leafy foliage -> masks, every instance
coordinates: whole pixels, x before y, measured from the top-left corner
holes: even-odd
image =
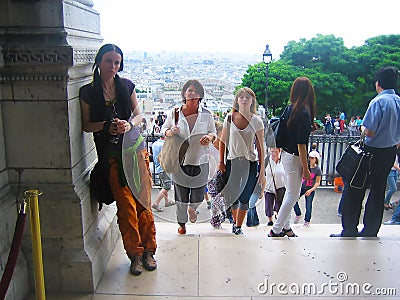
[[[369,38],[361,47],[346,48],[342,38],[338,38],[333,35],[319,35],[309,40],[290,41],[284,49],[279,60],[271,62],[267,67],[263,62],[249,66],[242,80],[242,85],[252,88],[256,94],[259,104],[265,105],[266,93],[266,72],[268,66],[268,101],[269,115],[279,115],[288,102],[291,85],[295,78],[302,76],[308,76],[313,83],[316,93],[317,110],[318,118],[323,120],[326,113],[335,115],[344,110],[348,117],[365,114],[369,102],[376,94],[374,84],[374,74],[381,67],[391,65],[400,69],[400,35],[385,35]]]

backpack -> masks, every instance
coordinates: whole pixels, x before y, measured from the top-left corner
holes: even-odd
[[[275,137],[276,147],[279,148],[284,148],[286,145],[287,125],[288,114],[287,113],[289,106],[287,106],[282,114],[279,118],[270,121],[270,127],[273,132]]]

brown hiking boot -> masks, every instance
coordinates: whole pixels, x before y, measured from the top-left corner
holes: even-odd
[[[141,261],[141,256],[136,255],[134,256],[133,257],[131,261],[130,270],[130,272],[131,274],[137,276],[141,274],[143,270],[142,259]]]
[[[149,251],[145,251],[143,254],[142,258],[143,266],[146,270],[151,271],[155,270],[157,267],[157,263],[155,259],[154,258],[154,253]]]

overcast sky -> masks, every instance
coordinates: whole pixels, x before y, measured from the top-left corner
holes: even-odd
[[[125,53],[132,50],[157,51],[226,52],[235,53],[262,54],[265,48],[265,44],[269,44],[274,58],[278,58],[284,47],[291,40],[298,41],[302,38],[310,39],[320,33],[324,35],[332,34],[343,39],[346,47],[359,46],[368,38],[384,34],[400,34],[399,14],[400,10],[400,0],[240,0],[135,0],[94,0],[94,7],[100,14],[101,33],[105,43],[114,43],[120,46]]]

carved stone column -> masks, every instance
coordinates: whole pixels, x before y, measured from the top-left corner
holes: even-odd
[[[18,185],[17,170],[21,171],[22,191],[29,189],[43,190],[43,195],[39,199],[46,290],[61,292],[92,292],[100,279],[119,235],[115,217],[116,209],[114,205],[98,213],[96,204],[89,199],[88,175],[97,157],[91,135],[83,133],[81,127],[78,93],[80,87],[91,80],[91,69],[95,54],[102,41],[99,30],[99,15],[92,7],[94,1],[42,0],[0,0],[0,113],[0,213],[5,210],[10,214],[16,214],[15,194],[5,191],[14,191]],[[0,251],[2,263],[14,229],[9,226],[12,221],[0,218],[1,237],[6,236],[7,246]],[[28,227],[25,233],[22,256],[31,261],[31,242]],[[33,288],[33,270],[28,268],[29,279]],[[22,262],[22,269],[27,268]],[[34,265],[29,261],[28,266]]]

